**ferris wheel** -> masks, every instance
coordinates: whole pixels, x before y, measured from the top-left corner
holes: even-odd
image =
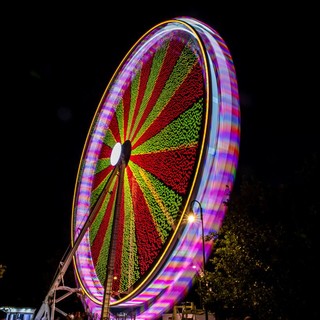
[[[104,92],[92,121],[84,146],[78,171],[73,202],[71,240],[74,250],[72,257],[77,282],[83,294],[83,303],[90,313],[102,319],[111,319],[119,312],[134,312],[136,319],[157,319],[185,297],[202,265],[202,257],[207,260],[213,248],[212,241],[205,242],[204,249],[199,226],[185,222],[192,203],[197,203],[195,210],[201,217],[205,234],[218,231],[223,221],[226,210],[225,201],[232,189],[238,161],[240,137],[240,111],[236,75],[231,55],[222,37],[208,25],[191,17],[178,17],[155,25],[136,42],[117,68]]]

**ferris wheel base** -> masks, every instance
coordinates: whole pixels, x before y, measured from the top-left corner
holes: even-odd
[[[43,302],[36,315],[34,319],[35,320],[54,320],[55,318],[55,313],[58,313],[66,317],[69,315],[55,305],[71,295],[75,293],[78,294],[82,294],[82,293],[81,289],[77,288],[72,288],[65,286],[61,286],[56,288],[56,291],[64,291],[66,292],[59,297],[55,297],[55,291],[53,296],[49,295],[46,298]]]

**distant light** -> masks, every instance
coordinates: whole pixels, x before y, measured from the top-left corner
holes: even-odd
[[[120,158],[122,150],[122,148],[121,143],[117,142],[113,148],[112,150],[110,159],[111,165],[115,166],[118,162]]]
[[[65,122],[69,121],[70,119],[71,121],[72,116],[72,112],[70,108],[65,107],[61,107],[57,110],[57,114],[60,121],[61,120]]]

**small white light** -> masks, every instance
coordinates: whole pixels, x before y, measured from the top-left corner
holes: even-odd
[[[120,158],[122,150],[122,148],[121,143],[117,142],[113,148],[112,150],[110,159],[111,165],[115,166],[118,162]]]
[[[195,222],[196,218],[194,214],[189,214],[188,217],[188,222],[192,223]]]

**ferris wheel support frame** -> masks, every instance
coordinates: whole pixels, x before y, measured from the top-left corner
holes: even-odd
[[[106,273],[106,279],[104,291],[104,296],[102,309],[101,314],[101,320],[110,320],[110,300],[112,292],[112,286],[114,275],[114,266],[116,254],[116,248],[119,220],[119,214],[121,203],[121,199],[123,187],[123,183],[124,171],[126,164],[125,156],[122,152],[120,159],[118,163],[119,177],[119,184],[117,190],[117,195],[116,204],[113,223],[112,228],[112,234],[111,243]]]
[[[92,224],[96,215],[98,209],[104,197],[109,191],[109,187],[114,178],[117,174],[121,165],[117,165],[113,170],[109,180],[104,188],[97,201],[95,205],[90,212],[87,219],[74,243],[72,247],[66,256],[65,260],[61,261],[59,265],[59,271],[52,284],[44,300],[35,317],[35,320],[54,320],[55,310],[65,316],[67,314],[55,306],[56,304],[72,294],[75,293],[83,294],[81,288],[72,288],[65,286],[60,286],[61,282],[63,282],[63,278],[70,265],[75,254],[84,236],[88,229]],[[56,290],[64,290],[68,292],[60,297],[56,298]]]

